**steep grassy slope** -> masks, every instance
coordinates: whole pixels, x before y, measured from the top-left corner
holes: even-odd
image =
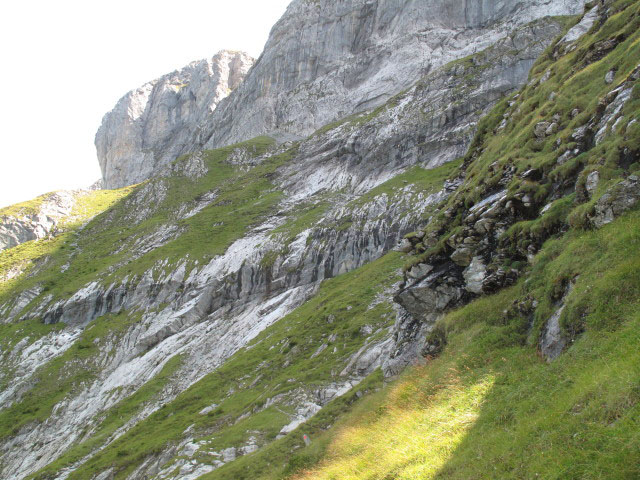
[[[0,284],[0,304],[5,304],[3,315],[9,313],[14,303],[20,305],[21,292],[35,292],[26,301],[41,294],[51,302],[67,297],[89,282],[110,282],[145,271],[160,258],[167,262],[190,260],[192,266],[221,253],[251,225],[273,207],[280,195],[269,181],[268,174],[288,158],[289,153],[274,155],[266,162],[250,168],[230,164],[225,161],[233,150],[241,151],[248,161],[273,147],[273,139],[259,138],[240,146],[209,152],[190,161],[180,160],[173,175],[121,190],[93,192],[81,197],[57,236],[50,239],[28,242],[0,253],[0,272],[19,266],[27,272],[14,279]],[[16,346],[33,350],[44,347],[38,343],[65,329],[64,323],[43,324],[41,316],[0,324],[0,346],[4,362],[0,370],[3,389],[10,388],[23,373],[35,373],[28,385],[12,404],[0,412],[0,438],[5,439],[17,434],[23,426],[44,421],[51,415],[55,405],[82,390],[87,383],[95,380],[111,356],[100,355],[119,342],[127,331],[140,322],[142,314],[123,311],[101,317],[76,337],[72,331],[73,348],[57,344],[51,352],[56,357],[43,364],[37,360],[35,372],[20,372],[7,360]],[[166,364],[165,369],[124,405],[118,406],[132,415],[144,406],[146,400],[158,393],[180,362],[177,358]],[[169,224],[177,224],[180,235],[169,235],[156,250],[140,247],[139,239]],[[118,416],[105,419],[107,426],[117,425],[109,433],[125,423],[119,410]],[[30,311],[35,306],[27,304],[22,313]],[[142,202],[148,202],[145,209],[138,208]],[[58,347],[67,349],[54,353]]]
[[[62,266],[66,260],[74,256],[69,253],[77,247],[77,238],[81,236],[87,222],[111,208],[128,195],[132,191],[131,187],[118,190],[101,190],[78,194],[75,204],[69,216],[59,221],[56,234],[44,239],[29,241],[10,249],[0,252],[0,279],[6,278],[13,269],[22,273],[15,278],[0,282],[0,303],[9,299],[18,292],[39,282],[41,272],[53,270],[55,275],[54,265]],[[31,335],[35,339],[52,330],[61,326],[45,326],[39,322],[28,322],[28,324],[0,324],[0,344],[4,352],[12,347],[21,339]],[[45,195],[30,202],[26,202],[2,210],[8,214],[22,214],[32,208],[37,211],[38,206],[49,197]]]
[[[49,302],[66,298],[88,283],[96,281],[106,284],[128,276],[140,275],[161,258],[171,264],[189,259],[191,267],[220,253],[274,206],[280,195],[268,180],[268,175],[291,156],[289,152],[274,156],[264,164],[254,167],[251,171],[226,163],[226,159],[235,148],[241,149],[249,159],[262,154],[274,146],[273,140],[265,137],[230,148],[209,152],[188,162],[183,159],[176,162],[176,171],[168,178],[157,178],[140,185],[119,190],[93,192],[80,198],[68,220],[62,224],[63,231],[55,237],[26,243],[0,253],[0,275],[19,265],[26,273],[11,280],[0,283],[0,304],[10,304],[20,293],[30,289],[50,295]],[[0,339],[4,351],[26,337],[32,342],[60,326],[40,326],[38,321],[31,321],[2,325],[4,332]],[[147,248],[141,240],[166,226],[170,228],[165,238],[155,239],[157,248]],[[28,305],[23,313],[34,307]],[[212,193],[210,200],[205,196]]]
[[[441,253],[445,243],[463,224],[472,207],[492,193],[505,188],[510,198],[528,197],[528,211],[520,215],[528,218],[505,234],[504,243],[512,249],[510,257],[526,257],[518,247],[538,243],[569,224],[575,227],[587,226],[587,216],[605,191],[621,179],[638,170],[637,153],[640,148],[640,123],[638,119],[640,92],[637,83],[640,39],[637,1],[621,0],[606,3],[608,16],[604,25],[597,21],[590,34],[584,36],[573,46],[555,42],[533,67],[531,83],[517,95],[500,103],[481,123],[473,143],[464,159],[464,183],[441,210],[439,217],[425,228],[426,233],[439,236],[436,246],[418,245],[415,263],[423,262]],[[587,177],[594,171],[598,172],[599,181],[594,192],[586,192]],[[623,101],[616,96],[618,85],[633,89],[630,97]],[[539,135],[534,134],[539,125],[551,129]],[[541,213],[541,207],[555,201],[552,208]],[[525,174],[533,170],[534,178]]]
[[[402,262],[398,254],[391,254],[356,271],[325,282],[314,298],[261,334],[246,348],[239,352],[219,369],[204,378],[123,436],[71,474],[72,479],[92,478],[94,474],[113,468],[117,473],[115,478],[125,478],[145,459],[168,444],[180,445],[186,437],[206,444],[211,453],[209,460],[213,461],[222,450],[247,442],[251,436],[259,436],[259,444],[271,441],[290,420],[285,409],[293,409],[306,394],[313,398],[313,391],[332,380],[338,383],[353,380],[353,375],[340,375],[351,357],[363,344],[363,339],[372,344],[381,338],[394,319],[388,302],[376,302],[377,295],[398,280],[398,268]],[[80,444],[33,478],[42,478],[80,459],[127,421],[144,403],[143,397],[153,386],[147,385],[145,390],[115,406],[88,441]],[[356,396],[356,389],[347,398],[338,400],[338,405],[314,419],[315,427],[306,425],[312,431],[330,423],[332,417]],[[290,447],[301,444],[301,437],[297,435],[280,441]],[[358,390],[366,390],[380,381],[379,376],[363,384]],[[167,472],[179,477],[179,465]],[[207,414],[198,413],[210,405],[214,405]],[[289,397],[288,402],[277,400]],[[247,374],[238,376],[239,371]]]
[[[536,80],[509,106],[505,100],[482,124],[474,146],[462,168],[467,173],[458,194],[442,207],[442,214],[426,229],[445,239],[458,228],[462,214],[444,214],[448,209],[469,208],[492,192],[504,177],[501,173],[513,164],[518,174],[536,168],[543,170],[542,181],[534,182],[513,175],[512,194],[531,193],[541,207],[552,202],[544,215],[516,223],[502,235],[501,246],[512,254],[499,261],[520,271],[519,283],[448,314],[433,330],[431,341],[447,345],[437,358],[407,371],[398,382],[353,404],[330,429],[311,420],[295,436],[286,438],[211,472],[203,478],[321,478],[333,479],[500,478],[635,478],[640,474],[638,388],[639,363],[637,326],[640,321],[638,262],[640,219],[637,209],[598,231],[585,230],[594,205],[610,187],[639,167],[627,159],[637,157],[636,135],[632,121],[638,117],[637,93],[625,104],[618,130],[562,168],[556,166],[556,159],[573,147],[569,138],[573,131],[591,119],[605,95],[615,87],[603,79],[614,67],[621,82],[638,66],[637,2],[617,2],[610,6],[608,22],[583,39],[572,53],[554,59],[554,47],[535,67],[533,80],[551,69],[559,78],[549,77],[541,86]],[[566,336],[573,342],[567,353],[551,364],[542,361],[536,350],[543,326],[565,301],[561,322]],[[626,32],[624,39],[604,58],[585,65],[583,58],[594,45],[610,37],[612,31]],[[563,128],[541,141],[531,135],[537,123],[558,113],[564,119]],[[529,266],[519,244],[523,238],[540,242],[539,251]],[[583,194],[586,176],[597,169],[601,175],[597,191]],[[440,242],[433,250],[418,254],[410,265],[432,257],[448,247]],[[302,446],[301,433],[311,434],[311,446]],[[570,294],[563,298],[568,283],[575,283]],[[570,113],[577,107],[581,112],[572,119]],[[510,118],[505,127],[498,126],[503,118]],[[602,152],[617,152],[602,160]]]
[[[262,137],[240,145],[205,153],[189,160],[178,160],[170,176],[156,178],[135,187],[135,194],[101,215],[72,237],[57,242],[58,248],[48,248],[49,264],[37,277],[20,279],[0,285],[0,304],[14,294],[40,282],[58,298],[68,296],[92,280],[107,282],[130,275],[142,274],[161,258],[173,263],[189,258],[192,263],[206,261],[224,250],[276,204],[279,196],[267,176],[291,156],[290,152],[274,156],[264,164],[244,169],[226,162],[228,156],[237,148],[246,152],[247,160],[261,155],[274,146],[273,139]],[[150,245],[141,244],[141,240],[158,231],[167,228],[164,237],[153,238],[157,243]],[[67,263],[68,269],[60,270]],[[184,211],[186,206],[194,209]],[[214,227],[213,231],[203,225]],[[7,256],[8,263],[14,260]]]
[[[8,290],[13,283],[5,280],[10,278],[9,272],[13,269],[28,274],[38,260],[42,260],[68,243],[85,223],[97,215],[105,211],[130,192],[131,188],[116,190],[105,190],[86,192],[79,192],[75,194],[75,203],[68,217],[62,218],[56,227],[56,234],[37,241],[31,241],[0,252],[0,295]],[[9,216],[35,215],[39,213],[40,206],[49,199],[51,195],[47,194],[30,201],[4,208],[0,210],[0,217]]]
[[[150,402],[158,399],[168,379],[173,378],[182,359],[176,358],[135,394],[114,406],[103,416],[100,424],[88,431],[86,436],[57,460],[36,474],[32,478],[51,478],[82,460],[86,460],[68,478],[85,478],[112,469],[116,478],[125,478],[157,453],[173,447],[174,459],[163,469],[169,478],[180,478],[181,467],[192,458],[183,451],[185,444],[199,444],[198,460],[205,464],[215,464],[225,450],[242,444],[262,446],[272,453],[267,462],[256,462],[252,456],[243,457],[228,465],[235,476],[268,469],[274,458],[282,459],[284,471],[291,471],[301,460],[286,461],[288,456],[302,445],[301,434],[294,434],[274,442],[281,429],[291,422],[291,415],[306,402],[317,402],[317,393],[333,389],[329,397],[345,387],[358,386],[343,396],[337,397],[301,428],[310,434],[326,429],[336,417],[365,392],[377,387],[381,382],[381,373],[350,366],[352,357],[365,345],[372,346],[386,338],[395,318],[388,293],[398,281],[403,260],[400,254],[392,253],[352,272],[324,282],[313,298],[264,332],[217,370],[204,378],[100,452],[95,449],[113,440],[112,435],[141,413]],[[31,389],[23,401],[1,413],[0,426],[6,421],[5,432],[15,432],[26,422],[45,419],[54,405],[71,392],[74,387],[87,381],[96,369],[91,362],[101,358],[98,353],[102,344],[118,341],[118,326],[127,327],[140,320],[140,316],[124,312],[96,320],[82,334],[76,346],[47,366],[39,376],[43,380]],[[455,163],[431,170],[416,168],[383,184],[367,195],[353,201],[355,208],[380,196],[406,196],[408,187],[427,192],[435,192],[459,164]],[[299,208],[273,233],[285,245],[301,231],[310,227],[327,207],[321,202],[309,209]],[[207,414],[199,413],[213,405]],[[224,467],[221,478],[228,474]]]
[[[406,372],[397,383],[368,399],[320,441],[330,443],[319,466],[295,478],[321,479],[532,478],[558,479],[637,478],[640,474],[640,352],[640,277],[637,273],[640,266],[640,214],[637,210],[596,232],[575,231],[546,243],[527,276],[516,286],[476,301],[446,316],[441,325],[448,343],[439,357]],[[580,320],[585,330],[566,353],[550,364],[541,360],[531,345],[536,339],[530,316],[521,314],[514,306],[531,298],[550,301],[557,278],[579,276],[565,321]]]
[[[90,307],[87,326],[66,326],[49,316],[42,325],[42,306],[63,302],[84,285],[140,285],[151,272],[161,286],[165,272],[185,267],[183,284],[175,286],[177,295],[190,297],[184,282],[192,269],[197,272],[267,217],[273,217],[282,195],[271,181],[276,171],[296,155],[297,145],[277,149],[271,139],[259,138],[239,145],[180,158],[164,175],[122,192],[123,197],[91,222],[52,243],[34,242],[40,270],[3,285],[2,298],[9,312],[25,292],[33,290],[37,299],[28,303],[17,320],[1,325],[3,391],[11,398],[0,413],[0,439],[10,444],[23,435],[53,423],[59,410],[88,395],[88,389],[113,373],[122,354],[134,364],[157,344],[127,350],[128,342],[140,340],[140,331],[154,326],[153,318],[180,311],[146,294],[139,304],[107,314],[95,313],[112,299],[106,295]],[[158,461],[166,475],[181,478],[183,467],[191,461],[188,445],[199,444],[198,462],[210,467],[218,466],[225,450],[268,445],[297,415],[307,419],[318,408],[336,396],[336,400],[311,421],[324,428],[362,392],[380,383],[381,374],[370,375],[372,369],[350,363],[362,346],[374,346],[386,339],[394,319],[390,299],[391,285],[398,280],[401,261],[397,253],[322,286],[315,298],[258,337],[260,345],[241,350],[219,370],[202,378],[178,397],[185,372],[194,375],[188,355],[176,355],[132,388],[116,387],[105,396],[123,398],[116,402],[108,401],[103,412],[73,430],[74,441],[60,457],[33,475],[37,478],[54,478],[73,469],[70,478],[85,478],[109,470],[119,478],[138,475],[135,470],[149,461]],[[322,191],[303,204],[278,212],[262,242],[279,248],[263,256],[254,274],[270,272],[304,231],[310,232],[306,247],[315,242],[325,246],[344,232],[364,229],[371,205],[399,205],[409,209],[413,197],[423,202],[430,194],[440,194],[443,182],[460,164],[455,162],[435,169],[414,168],[362,195]],[[35,358],[26,371],[15,362],[21,351],[53,350],[50,358]],[[286,297],[272,301],[267,290],[255,315],[268,316]],[[278,453],[284,459],[301,441],[298,434],[276,443],[287,446]],[[235,323],[234,313],[221,313],[220,331]],[[9,249],[8,264],[25,250]],[[259,372],[251,382],[236,372]],[[214,402],[218,405],[205,415],[199,413]],[[168,420],[166,412],[185,412]],[[206,313],[199,312],[201,324],[209,320]],[[276,378],[270,372],[284,361]],[[235,279],[223,282],[233,291]],[[419,209],[402,215],[427,214]],[[319,274],[312,274],[312,293]],[[164,435],[155,434],[160,421]],[[145,420],[162,403],[166,406]],[[320,360],[325,368],[312,368]],[[357,384],[359,389],[341,396]],[[374,215],[386,218],[377,208]],[[252,246],[260,254],[261,244]],[[55,335],[66,336],[59,343]]]

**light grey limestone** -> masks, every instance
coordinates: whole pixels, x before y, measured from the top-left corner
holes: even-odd
[[[23,428],[18,435],[0,445],[7,459],[0,474],[20,479],[52,461],[77,440],[85,425],[93,425],[107,409],[136,391],[176,355],[183,355],[183,366],[158,397],[108,440],[117,438],[203,376],[219,367],[233,354],[312,295],[322,280],[353,270],[392,249],[409,232],[416,230],[431,207],[446,198],[455,187],[428,195],[410,184],[393,194],[383,193],[363,198],[371,190],[413,166],[435,167],[459,157],[468,147],[481,114],[525,82],[532,63],[561,29],[554,20],[542,20],[509,31],[468,65],[457,64],[433,69],[384,109],[357,122],[348,122],[301,141],[296,157],[278,171],[272,180],[285,194],[277,215],[263,221],[219,256],[187,273],[184,263],[173,267],[161,261],[143,275],[110,284],[90,283],[70,297],[53,303],[50,297],[38,296],[37,315],[49,322],[65,322],[67,335],[80,329],[99,316],[126,310],[142,313],[142,319],[111,344],[105,345],[96,361],[100,366],[98,377],[82,387],[81,391],[56,405],[53,415],[41,424]],[[413,306],[421,321],[416,321],[399,306],[395,326],[375,341],[367,341],[347,363],[339,381],[324,386],[313,396],[298,398],[292,423],[309,417],[317,408],[353,387],[359,378],[381,365],[386,375],[395,375],[422,351],[425,336],[442,311],[467,293],[456,286],[429,291],[429,281],[417,279],[426,296]],[[131,223],[144,222],[167,194],[166,179],[177,172],[197,178],[207,172],[199,156],[195,155],[180,163],[159,168],[157,176],[125,200]],[[274,230],[304,202],[318,201],[328,195],[331,203],[320,220],[299,234],[283,249],[284,238]],[[162,478],[163,469],[181,450],[170,447],[139,464],[129,478]],[[179,231],[170,231],[171,225],[161,225],[134,245],[135,254],[154,248]],[[207,467],[190,458],[179,465],[184,478],[192,478],[226,461],[221,451],[217,460]],[[205,195],[200,203],[179,206],[174,219],[182,219],[215,200],[215,191]],[[26,344],[3,360],[20,369]],[[60,348],[47,350],[58,356],[72,341],[53,337],[42,341],[49,345],[60,339]],[[17,401],[25,391],[21,387],[6,393],[5,404]],[[273,251],[282,252],[267,269],[262,260]],[[184,453],[194,451],[193,440],[185,431]],[[230,156],[240,165],[247,159],[240,150]],[[481,207],[490,210],[498,198],[488,198]],[[43,445],[37,452],[24,452],[25,445]],[[26,374],[17,384],[26,386],[32,377]],[[352,223],[344,229],[329,228],[347,221]],[[36,371],[38,359],[26,366]],[[385,292],[383,301],[390,301],[392,292]],[[385,22],[392,26],[397,21],[390,17]],[[0,306],[1,313],[15,306]],[[413,272],[420,277],[433,272]],[[402,2],[392,4],[402,11]],[[334,346],[328,338],[327,351]],[[235,454],[244,452],[239,444]]]
[[[470,292],[481,295],[483,282],[486,277],[486,267],[481,257],[474,257],[472,260],[470,265],[464,270],[463,274],[466,284],[466,289]]]
[[[229,144],[265,133],[284,138],[306,136],[318,128],[338,118],[381,105],[396,93],[409,87],[421,77],[448,62],[481,51],[506,36],[517,27],[546,16],[582,13],[582,0],[474,1],[462,0],[351,0],[336,2],[320,2],[305,0],[293,0],[282,19],[275,25],[262,55],[239,89],[204,124],[198,143],[213,147]]]
[[[173,160],[183,151],[184,145],[194,134],[203,118],[209,116],[223,99],[240,84],[253,63],[253,59],[243,52],[221,51],[212,58],[194,62],[185,67],[146,84],[126,94],[117,104],[113,110],[105,115],[95,138],[95,143],[104,181],[104,188],[117,188],[143,181]]]
[[[227,99],[221,100],[225,93],[224,82],[209,73],[219,62],[214,61],[213,66],[200,62],[148,84],[128,94],[105,119],[96,137],[96,144],[106,188],[139,182],[158,172],[158,168],[184,153],[233,144],[261,135],[270,135],[281,141],[298,139],[337,119],[382,105],[394,95],[410,87],[422,77],[449,62],[478,52],[509,36],[516,29],[536,19],[549,16],[581,13],[584,0],[504,0],[500,2],[461,0],[354,0],[323,2],[304,0],[294,0],[274,27],[262,54],[246,77]],[[250,62],[246,56],[237,61],[243,73]],[[223,90],[210,98],[205,88]]]
[[[82,192],[60,191],[43,196],[36,212],[5,216],[0,216],[0,251],[11,248],[28,241],[45,238],[54,234],[60,220],[70,215],[75,204],[77,195]]]
[[[597,202],[590,217],[591,224],[597,228],[601,228],[614,220],[628,210],[636,206],[640,200],[640,181],[638,177],[634,175],[630,175],[627,179],[616,184],[608,189]]]
[[[545,359],[550,362],[559,356],[568,344],[569,339],[560,322],[562,315],[566,305],[566,300],[573,290],[574,282],[570,282],[566,288],[563,296],[556,307],[556,309],[544,326],[539,342],[540,351]]]
[[[596,5],[586,12],[581,19],[579,23],[572,27],[562,39],[560,43],[566,44],[570,44],[577,41],[580,37],[589,31],[593,26],[597,20],[599,15],[599,6]]]

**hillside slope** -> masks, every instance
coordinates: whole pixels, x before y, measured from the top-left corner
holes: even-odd
[[[433,354],[424,366],[409,369],[398,382],[364,401],[328,432],[319,432],[315,444],[297,460],[308,469],[296,479],[529,478],[638,478],[640,474],[640,417],[638,329],[640,318],[640,212],[637,207],[640,200],[640,3],[632,1],[600,2],[590,16],[596,21],[575,46],[558,41],[534,67],[531,82],[513,101],[503,103],[486,117],[460,172],[464,182],[441,208],[443,215],[421,232],[409,236],[417,256],[406,267],[409,274],[396,298],[423,321],[434,322],[423,352]],[[478,295],[511,284],[508,288],[455,308]],[[471,237],[470,226],[490,243],[462,240]],[[439,302],[446,312],[434,318],[432,306]],[[410,278],[413,269],[431,272],[423,278]]]
[[[0,253],[7,266],[28,257],[35,268],[0,284],[0,445],[2,478],[67,479],[454,478],[633,478],[638,474],[637,348],[640,169],[640,2],[631,0],[600,1],[579,18],[544,18],[522,25],[484,50],[436,69],[379,107],[329,124],[302,140],[280,144],[268,136],[183,156],[139,186],[104,194],[118,200],[89,222],[72,228],[49,244],[34,241]]]

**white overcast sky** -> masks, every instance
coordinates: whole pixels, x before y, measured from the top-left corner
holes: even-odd
[[[290,0],[56,0],[20,0],[3,3],[0,24],[0,46],[2,69],[0,84],[2,91],[0,138],[0,207],[26,200],[50,191],[86,187],[101,177],[93,140],[102,118],[124,94],[146,82],[183,66],[194,60],[212,56],[221,49],[244,50],[256,58],[261,52],[271,27],[284,12]]]

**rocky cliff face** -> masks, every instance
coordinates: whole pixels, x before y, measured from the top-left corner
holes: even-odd
[[[221,100],[228,96],[241,83],[254,61],[250,56],[240,52],[222,51],[211,58],[194,62],[183,68],[146,84],[124,96],[110,113],[106,114],[96,135],[95,143],[104,181],[104,188],[117,188],[141,182],[179,155],[196,132],[200,122],[214,111]]]
[[[540,277],[540,250],[549,238],[578,237],[587,229],[603,231],[640,203],[638,2],[599,2],[578,21],[543,16],[577,9],[578,2],[468,3],[432,2],[430,20],[419,2],[295,2],[274,29],[267,50],[242,84],[211,113],[209,101],[197,104],[197,79],[204,62],[150,84],[149,91],[123,98],[121,117],[112,112],[104,120],[115,124],[108,139],[118,145],[122,124],[132,126],[128,139],[135,143],[154,130],[157,151],[139,163],[123,161],[112,178],[128,184],[129,170],[148,165],[149,181],[128,190],[94,220],[76,227],[48,249],[43,241],[35,270],[0,281],[0,476],[8,478],[104,480],[129,479],[264,478],[254,473],[280,469],[283,478],[304,463],[303,434],[324,432],[355,401],[423,356],[437,355],[447,341],[446,326],[438,323],[454,309],[527,278],[492,321],[500,327],[519,321],[511,341],[532,346],[551,362],[581,334],[582,320],[591,310],[592,281],[634,285],[633,265],[616,279],[599,262],[597,276],[571,262],[557,275]],[[264,136],[214,150],[200,149],[269,130],[279,139]],[[142,98],[136,121],[125,111]],[[363,109],[318,129],[319,122]],[[198,150],[166,164],[182,150]],[[5,251],[0,268],[14,261]],[[638,296],[627,285],[619,295]],[[144,152],[137,142],[128,152]]]
[[[490,294],[517,282],[526,263],[533,262],[545,241],[574,227],[600,229],[640,203],[639,177],[634,173],[640,153],[638,142],[636,109],[633,105],[633,90],[637,92],[640,70],[637,58],[629,57],[621,74],[615,66],[624,52],[623,42],[636,27],[631,23],[612,37],[603,25],[614,11],[609,2],[599,2],[555,46],[548,59],[561,59],[573,67],[573,71],[554,65],[541,66],[519,98],[503,105],[487,123],[472,149],[467,153],[459,181],[462,185],[448,204],[442,206],[444,216],[404,239],[404,248],[417,254],[395,299],[420,324],[437,322],[438,314],[467,303],[479,295]],[[563,329],[560,320],[578,275],[562,280],[553,293],[554,313],[543,319],[538,345],[541,355],[550,361],[559,356],[577,334]],[[564,83],[568,78],[575,84],[581,77],[593,79],[589,91],[591,106],[584,111],[577,103],[585,100]],[[512,136],[517,139],[505,154],[497,154],[490,146],[486,135]],[[521,315],[529,316],[532,329],[538,300],[526,298],[512,307]],[[576,52],[579,38],[593,28],[593,39]],[[523,159],[532,150],[544,160],[534,166]],[[536,105],[536,122],[524,114],[526,102]],[[587,69],[599,61],[599,79]],[[616,170],[608,173],[604,183],[602,174],[609,169]],[[615,151],[605,159],[603,151]],[[422,347],[428,351],[435,346],[427,344]]]
[[[309,0],[294,0],[283,17],[274,27],[264,51],[246,82],[216,114],[206,119],[196,143],[211,148],[225,145],[263,134],[286,138],[305,136],[324,125],[339,118],[383,104],[393,95],[411,86],[421,77],[446,63],[482,50],[504,37],[516,27],[545,16],[576,14],[582,11],[582,2],[574,0],[542,0],[487,2],[460,0],[399,1],[395,0],[352,0],[341,2],[321,2]]]
[[[216,148],[266,134],[282,141],[300,139],[332,121],[382,105],[394,95],[410,87],[423,76],[449,62],[483,50],[522,25],[546,16],[576,14],[581,12],[583,0],[540,0],[491,2],[435,0],[424,1],[370,0],[351,0],[344,2],[321,2],[309,0],[294,0],[280,21],[274,26],[263,53],[246,79],[232,95],[213,112],[213,107],[225,96],[227,84],[210,71],[234,61],[246,73],[247,58],[226,56],[214,62],[200,62],[172,75],[146,85],[127,95],[106,118],[95,140],[107,188],[132,184],[145,179],[179,155],[205,148]],[[222,90],[211,98],[202,92]],[[190,81],[193,85],[181,90]]]

